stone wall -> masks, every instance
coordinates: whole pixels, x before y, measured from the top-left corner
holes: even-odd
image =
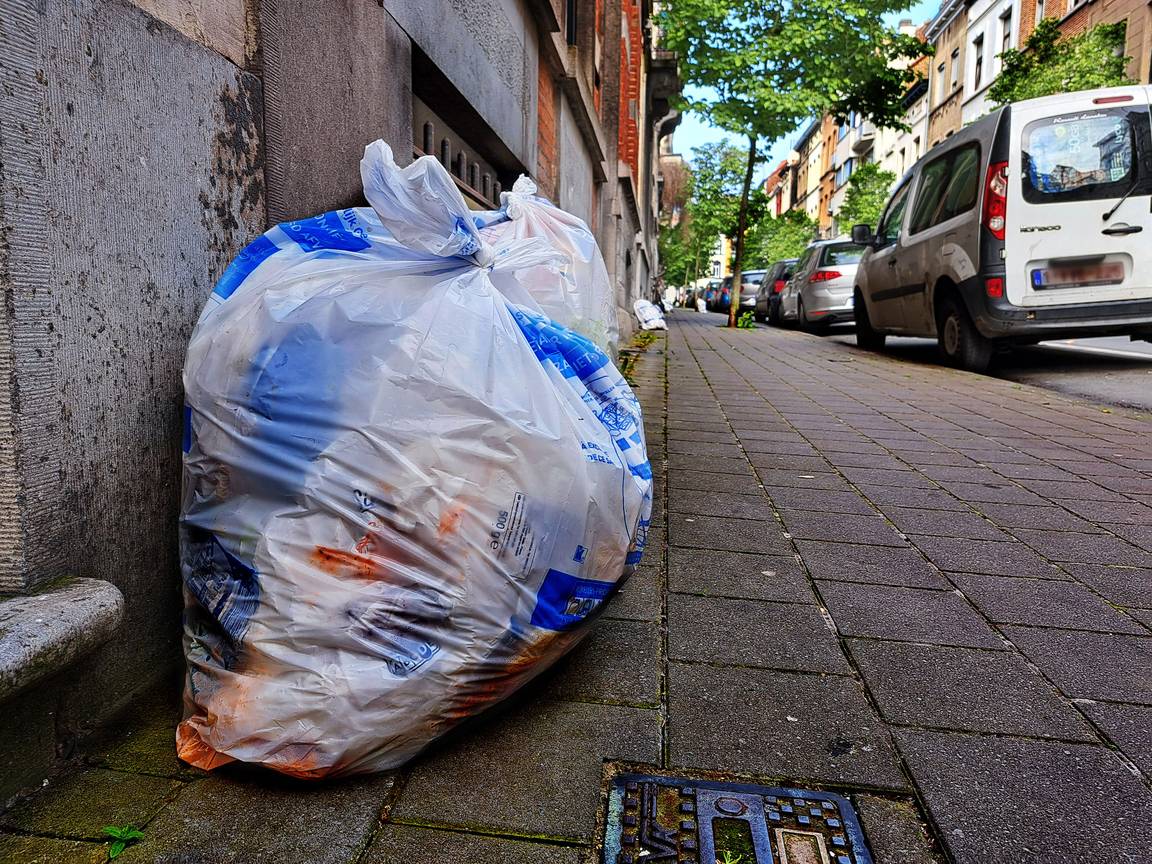
[[[0,21],[0,77],[7,95],[0,116],[0,283],[9,301],[0,315],[0,592],[44,591],[78,576],[110,582],[123,594],[124,619],[109,643],[58,674],[22,690],[0,707],[7,719],[0,737],[0,804],[23,786],[39,782],[57,755],[66,754],[77,737],[180,663],[180,602],[176,538],[182,393],[180,376],[187,339],[211,286],[233,256],[272,222],[360,201],[357,163],[368,140],[411,141],[409,40],[378,3],[347,0],[319,14],[311,5],[285,0],[222,0],[193,4],[164,0],[70,0],[58,3],[10,0]]]

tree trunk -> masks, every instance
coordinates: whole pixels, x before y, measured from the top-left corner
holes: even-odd
[[[749,135],[748,158],[738,212],[737,231],[734,250],[728,326],[735,327],[740,304],[744,247],[750,191],[756,158],[757,148],[757,136]]]

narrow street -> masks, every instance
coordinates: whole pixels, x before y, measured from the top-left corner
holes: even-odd
[[[69,773],[0,818],[0,861],[103,861],[102,824],[142,825],[146,838],[125,852],[121,861],[499,862],[594,861],[605,773],[627,766],[822,788],[848,795],[857,808],[876,864],[992,864],[999,861],[1145,862],[1147,842],[1131,826],[1152,819],[1152,751],[1146,734],[1152,706],[1152,439],[1148,424],[1036,388],[850,349],[832,340],[777,329],[726,330],[718,316],[675,312],[668,333],[639,358],[633,373],[645,410],[653,466],[663,465],[648,556],[580,649],[494,715],[469,725],[398,773],[312,785],[228,766],[208,777],[180,765],[171,750],[176,694],[139,709]]]

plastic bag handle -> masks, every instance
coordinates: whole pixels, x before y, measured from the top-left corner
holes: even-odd
[[[449,174],[434,157],[424,156],[402,169],[395,162],[392,149],[381,139],[368,145],[360,165],[364,194],[385,227],[405,246],[442,257],[462,257],[480,266],[489,266],[493,260],[493,251],[481,238],[465,201]]]

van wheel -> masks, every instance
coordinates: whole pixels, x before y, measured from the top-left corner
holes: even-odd
[[[877,351],[884,349],[886,341],[886,334],[875,330],[871,324],[867,309],[860,291],[855,291],[853,303],[857,345],[864,350]]]
[[[944,360],[949,364],[975,372],[984,372],[989,367],[993,352],[993,344],[977,331],[961,301],[954,297],[947,297],[940,304],[937,323],[939,351]]]

